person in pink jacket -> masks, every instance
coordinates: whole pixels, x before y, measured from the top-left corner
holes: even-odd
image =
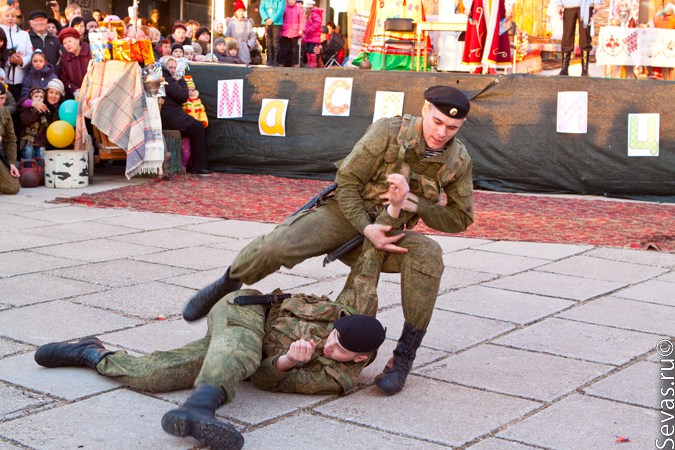
[[[307,68],[317,68],[318,47],[321,43],[321,35],[324,9],[315,7],[315,0],[305,0],[304,8],[307,19],[307,22],[303,39],[306,44]],[[316,47],[317,51],[315,52]]]
[[[296,3],[296,0],[287,0],[287,4],[283,14],[283,21],[281,29],[280,48],[278,59],[279,64],[286,67],[299,67],[299,52],[298,39],[302,37],[305,31],[306,19],[303,9]]]

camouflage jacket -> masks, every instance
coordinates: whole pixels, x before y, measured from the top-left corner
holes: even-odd
[[[351,389],[363,368],[374,358],[374,353],[369,360],[359,363],[341,363],[322,356],[325,342],[333,327],[333,322],[340,317],[355,313],[350,307],[333,302],[326,297],[318,297],[311,295],[297,294],[270,309],[265,326],[265,335],[263,341],[263,359],[260,366],[250,379],[258,388],[270,391],[309,394],[342,394]],[[277,359],[286,353],[291,343],[301,338],[307,340],[312,339],[316,345],[314,354],[311,360],[286,372],[278,371],[274,365]]]
[[[336,198],[345,216],[359,232],[372,222],[371,217],[377,217],[377,222],[384,222],[398,228],[412,228],[421,217],[429,227],[436,230],[453,233],[463,231],[473,222],[472,169],[471,160],[463,144],[455,136],[442,154],[424,158],[426,144],[423,136],[420,117],[415,118],[417,126],[401,126],[408,117],[380,119],[370,126],[366,133],[355,145],[352,151],[341,164],[336,177],[337,185]],[[419,197],[417,214],[407,212],[397,219],[388,218],[379,196],[389,188],[386,179],[390,173],[402,173],[408,180],[411,192]]]

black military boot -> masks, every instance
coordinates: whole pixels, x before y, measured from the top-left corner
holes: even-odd
[[[99,362],[106,356],[114,352],[106,349],[98,338],[94,336],[90,336],[73,343],[60,342],[47,344],[39,347],[34,356],[35,362],[42,366],[50,368],[74,366],[77,367],[86,367],[95,369]]]
[[[185,437],[191,436],[208,446],[211,450],[240,449],[244,446],[244,438],[235,428],[228,424],[215,418],[215,410],[225,403],[225,394],[222,388],[217,386],[203,384],[196,386],[182,407],[167,412],[160,421],[164,431],[175,436]]]
[[[208,286],[200,290],[187,304],[183,311],[183,318],[187,321],[194,321],[206,316],[217,302],[227,294],[241,288],[242,283],[235,279],[230,278],[229,273],[229,267],[223,276]]]
[[[581,63],[582,69],[581,76],[589,76],[589,60],[590,52],[587,50],[582,50],[581,55]]]
[[[571,57],[571,52],[562,52],[562,67],[560,72],[559,75],[565,75],[565,76],[569,75],[569,71],[568,73]]]
[[[402,334],[393,353],[393,357],[390,359],[382,373],[375,378],[375,382],[379,389],[389,395],[395,394],[402,390],[415,358],[416,352],[420,345],[427,330],[416,329],[406,321],[403,328]]]

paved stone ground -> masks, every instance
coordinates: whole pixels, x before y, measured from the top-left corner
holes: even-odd
[[[658,431],[658,386],[660,363],[654,347],[662,339],[675,335],[675,254],[585,246],[440,237],[446,266],[435,314],[405,389],[398,396],[383,396],[371,385],[392,351],[402,326],[398,277],[384,274],[379,289],[381,300],[379,316],[388,328],[388,339],[376,362],[365,371],[355,392],[345,397],[275,394],[258,391],[245,381],[235,401],[219,410],[219,415],[243,431],[248,449],[386,448],[565,449],[653,448]],[[188,391],[157,395],[130,391],[86,368],[43,369],[33,362],[34,350],[41,344],[96,334],[112,348],[124,348],[135,354],[175,347],[203,336],[206,323],[186,324],[180,317],[181,308],[192,293],[218,276],[242,246],[273,225],[237,221],[49,204],[44,200],[113,188],[128,183],[121,176],[101,176],[85,190],[24,189],[18,196],[0,196],[0,214],[3,231],[0,240],[0,449],[32,448],[149,449],[183,449],[200,447],[194,439],[169,436],[160,429],[160,417],[187,397]],[[338,262],[323,268],[318,258],[271,276],[254,287],[267,292],[278,286],[289,291],[337,295],[349,270]],[[614,444],[619,435],[630,439],[630,443]]]

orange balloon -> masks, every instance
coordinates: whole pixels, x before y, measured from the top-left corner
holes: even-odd
[[[58,120],[49,125],[46,135],[49,143],[57,148],[65,148],[73,143],[75,136],[75,130],[71,124],[63,120]]]

